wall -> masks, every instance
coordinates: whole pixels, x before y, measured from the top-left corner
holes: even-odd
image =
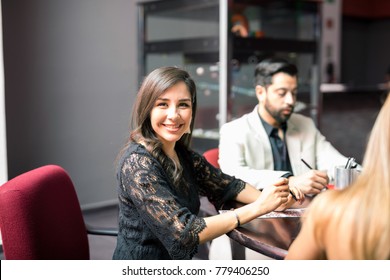
[[[5,103],[4,82],[4,78],[3,55],[3,47],[2,33],[0,33],[0,185],[7,181],[8,177],[7,166],[7,161],[6,138],[6,130],[5,109]],[[2,30],[2,14],[0,8],[0,30]],[[1,0],[0,1],[1,6]]]
[[[9,179],[21,173],[45,164],[59,164],[67,170],[74,181],[82,208],[89,208],[117,202],[114,164],[116,155],[126,137],[131,107],[138,86],[137,77],[136,7],[135,0],[45,0],[26,1],[20,0],[2,0],[5,74],[5,93]]]
[[[390,66],[390,55],[388,50],[390,49],[390,19],[383,19],[374,21],[351,18],[345,18],[343,24],[342,56],[343,74],[343,81],[346,83],[352,83],[360,85],[371,85],[383,82],[386,69]]]
[[[340,42],[341,34],[341,4],[342,0],[336,0],[334,1],[324,1],[321,8],[322,12],[322,18],[321,49],[321,56],[320,60],[322,63],[320,74],[322,83],[340,83],[340,60],[341,52],[340,48],[341,46]]]
[[[363,18],[390,18],[390,1],[386,0],[342,0],[343,8],[343,16],[351,16]]]
[[[378,19],[376,20],[356,18],[344,17],[343,21],[342,36],[342,82],[354,85],[374,85],[383,82],[386,70],[390,65],[390,54],[388,50],[390,49],[390,19]]]
[[[343,0],[342,11],[343,18],[342,27],[342,54],[341,58],[342,70],[342,82],[355,86],[373,86],[384,82],[386,71],[390,65],[390,54],[388,50],[390,49],[390,1],[386,0]]]

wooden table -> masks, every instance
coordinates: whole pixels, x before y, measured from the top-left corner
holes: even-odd
[[[232,242],[232,249],[233,259],[245,259],[244,248],[241,246],[237,246],[238,243],[255,251],[275,259],[284,259],[287,253],[287,251],[292,242],[297,236],[301,227],[300,217],[287,217],[285,218],[257,218],[235,229],[227,234],[234,242]],[[222,209],[227,210],[240,207],[243,205],[236,202],[229,202],[224,205]]]

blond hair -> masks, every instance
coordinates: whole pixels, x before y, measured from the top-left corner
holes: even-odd
[[[351,233],[345,248],[348,248],[351,259],[390,259],[390,95],[389,95],[378,115],[370,135],[363,162],[363,169],[360,175],[354,183],[349,187],[341,191],[326,192],[313,201],[308,218],[307,222],[314,223],[315,230],[314,234],[317,242],[323,249],[326,257],[326,246],[324,242],[328,227],[331,223],[337,230],[331,234],[338,235],[346,235],[347,231]]]

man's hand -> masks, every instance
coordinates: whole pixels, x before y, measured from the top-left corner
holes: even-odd
[[[305,194],[315,194],[313,195],[320,193],[323,189],[327,187],[329,180],[329,179],[326,172],[324,171],[312,170],[308,171],[308,172],[298,176],[292,176],[288,178],[289,180],[289,184],[291,187],[295,187],[299,189]]]

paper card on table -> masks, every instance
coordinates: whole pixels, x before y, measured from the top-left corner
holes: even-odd
[[[300,217],[302,216],[306,209],[307,208],[290,208],[283,211],[273,211],[271,212],[258,217],[256,218],[283,218]],[[232,210],[219,210],[219,213],[223,213],[231,211]]]
[[[299,208],[295,209],[291,208],[283,211],[273,211],[264,215],[257,217],[260,218],[280,218],[297,217],[301,217],[306,209],[307,208]]]

